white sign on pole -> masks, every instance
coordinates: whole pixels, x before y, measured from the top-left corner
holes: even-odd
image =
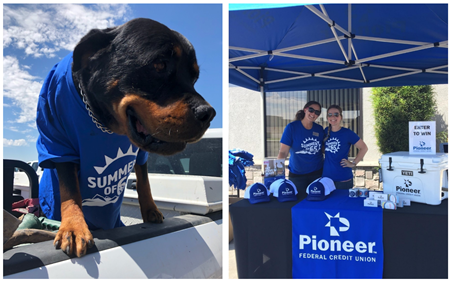
[[[436,121],[409,121],[409,154],[436,154]]]

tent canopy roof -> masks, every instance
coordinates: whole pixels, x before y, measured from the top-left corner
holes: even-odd
[[[229,19],[229,66],[230,83],[258,91],[263,84],[265,91],[284,91],[353,88],[390,86],[438,84],[448,84],[448,4],[325,4],[323,5],[302,5],[276,8],[241,10],[235,6],[231,9]]]

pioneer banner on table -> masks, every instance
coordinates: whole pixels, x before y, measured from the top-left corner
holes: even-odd
[[[324,201],[315,202],[304,200],[292,208],[292,272],[293,278],[382,278],[383,266],[383,216],[381,207],[363,207],[363,198],[348,198],[348,190],[336,190]]]

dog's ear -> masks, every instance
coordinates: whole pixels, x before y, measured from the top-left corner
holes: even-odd
[[[89,59],[96,53],[100,50],[107,47],[115,37],[116,32],[113,32],[117,27],[100,30],[101,29],[92,29],[89,33],[84,36],[76,46],[73,53],[73,62],[72,71],[75,72],[83,68],[87,67]]]

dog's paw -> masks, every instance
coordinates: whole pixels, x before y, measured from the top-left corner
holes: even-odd
[[[158,223],[162,223],[164,219],[164,217],[162,213],[156,208],[152,209],[147,209],[145,213],[143,213],[143,221],[145,222]]]
[[[92,247],[95,245],[93,237],[87,226],[83,218],[76,223],[70,221],[62,221],[59,229],[54,240],[54,245],[56,249],[62,249],[62,251],[69,255],[75,254],[77,257],[81,257],[85,255],[87,251],[87,249]]]

